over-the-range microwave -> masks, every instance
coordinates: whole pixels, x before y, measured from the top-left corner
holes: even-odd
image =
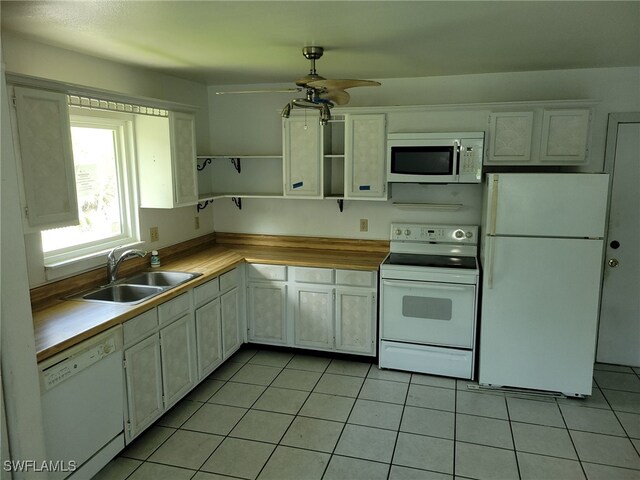
[[[390,133],[387,137],[387,181],[402,183],[480,183],[481,177],[484,143],[484,132],[458,132],[456,133]]]

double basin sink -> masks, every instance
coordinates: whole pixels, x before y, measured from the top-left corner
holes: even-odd
[[[202,275],[201,273],[196,273],[169,271],[147,271],[98,288],[86,293],[70,296],[69,299],[123,304],[135,304],[140,303]]]

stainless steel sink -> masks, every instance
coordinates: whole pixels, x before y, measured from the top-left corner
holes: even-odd
[[[134,304],[141,302],[161,293],[166,289],[161,287],[155,286],[136,285],[128,284],[111,284],[99,288],[89,293],[82,295],[80,298],[84,300]]]
[[[198,277],[202,275],[201,273],[179,272],[173,271],[147,271],[98,288],[86,293],[77,294],[67,297],[68,299],[101,302],[125,304],[137,304],[149,299],[159,294],[172,289],[190,280]]]
[[[195,273],[171,271],[148,271],[127,278],[122,281],[127,284],[167,287],[173,287],[186,282],[201,275],[200,273]]]

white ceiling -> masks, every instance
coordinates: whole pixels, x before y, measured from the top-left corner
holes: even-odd
[[[36,2],[3,0],[1,4],[2,29],[44,43],[127,64],[134,64],[213,85],[290,82],[306,74],[309,66],[300,51],[304,45],[325,46],[325,55],[317,64],[318,73],[328,78],[354,78],[375,79],[483,73],[640,65],[640,2],[582,1],[498,1],[285,1],[50,1]]]

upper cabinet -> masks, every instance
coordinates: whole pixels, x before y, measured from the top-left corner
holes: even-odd
[[[78,224],[78,212],[75,177],[75,170],[72,151],[70,125],[67,98],[65,94],[19,87],[14,87],[17,127],[18,148],[24,187],[25,215],[28,226],[39,230]]]
[[[140,206],[148,208],[172,208],[196,204],[198,200],[198,183],[196,173],[195,123],[193,114],[178,112],[170,112],[168,117],[159,117],[140,115],[135,116],[136,140],[140,193]]]
[[[489,139],[485,165],[577,165],[585,163],[587,159],[590,117],[591,112],[589,108],[571,109],[540,109],[530,111],[516,112],[492,112],[489,118]]]
[[[323,136],[323,128],[315,116],[300,116],[296,117],[292,116],[283,120],[283,151],[284,197],[322,198],[322,190],[321,186],[324,149]]]
[[[315,116],[293,116],[283,120],[283,153],[284,197],[290,197],[354,199],[369,200],[386,199],[385,156],[386,126],[384,114],[347,114],[333,119],[325,126],[321,126]]]
[[[374,114],[370,115],[345,115],[345,199],[386,199],[385,151],[386,129],[384,114]]]

